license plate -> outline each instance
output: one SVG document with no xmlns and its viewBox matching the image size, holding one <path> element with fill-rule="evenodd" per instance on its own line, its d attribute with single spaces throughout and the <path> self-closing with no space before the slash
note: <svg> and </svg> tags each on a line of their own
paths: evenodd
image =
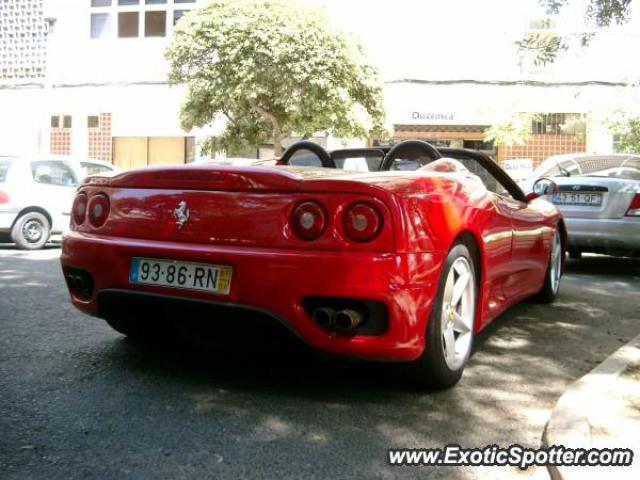
<svg viewBox="0 0 640 480">
<path fill-rule="evenodd" d="M 130 283 L 162 286 L 210 292 L 218 294 L 229 294 L 233 270 L 231 266 L 146 258 L 132 258 L 130 272 Z"/>
<path fill-rule="evenodd" d="M 602 203 L 602 193 L 588 193 L 582 192 L 578 193 L 566 192 L 561 192 L 553 194 L 552 201 L 554 204 L 563 205 L 586 206 L 600 206 Z"/>
</svg>

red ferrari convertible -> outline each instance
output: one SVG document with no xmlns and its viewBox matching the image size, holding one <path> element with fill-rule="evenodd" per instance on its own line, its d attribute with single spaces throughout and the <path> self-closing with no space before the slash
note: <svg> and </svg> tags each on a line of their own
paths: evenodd
<svg viewBox="0 0 640 480">
<path fill-rule="evenodd" d="M 457 383 L 470 355 L 474 335 L 508 307 L 532 295 L 548 303 L 556 297 L 563 268 L 567 234 L 562 217 L 551 203 L 534 193 L 526 196 L 502 169 L 483 153 L 460 149 L 439 149 L 420 141 L 406 141 L 391 148 L 327 151 L 315 144 L 302 141 L 289 148 L 275 166 L 226 166 L 202 164 L 140 169 L 113 175 L 89 177 L 79 188 L 73 206 L 71 231 L 64 238 L 61 263 L 73 304 L 82 311 L 104 319 L 116 330 L 132 337 L 143 337 L 162 325 L 179 324 L 195 317 L 211 325 L 230 324 L 239 340 L 253 332 L 242 320 L 251 318 L 259 327 L 278 322 L 314 349 L 329 354 L 405 363 L 408 373 L 425 386 L 441 389 Z M 543 178 L 536 187 L 538 194 L 547 194 L 554 183 Z"/>
</svg>

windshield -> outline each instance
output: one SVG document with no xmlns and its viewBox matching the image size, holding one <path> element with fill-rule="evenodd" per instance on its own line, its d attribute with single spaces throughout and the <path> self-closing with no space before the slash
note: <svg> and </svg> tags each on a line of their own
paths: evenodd
<svg viewBox="0 0 640 480">
<path fill-rule="evenodd" d="M 11 160 L 7 159 L 1 159 L 0 157 L 0 183 L 5 182 L 7 177 L 8 171 L 11 164 Z"/>
<path fill-rule="evenodd" d="M 380 151 L 347 151 L 349 150 L 341 151 L 333 151 L 331 155 L 335 162 L 336 168 L 340 169 L 364 172 L 374 171 L 378 171 L 382 163 L 384 157 L 384 153 Z"/>
</svg>

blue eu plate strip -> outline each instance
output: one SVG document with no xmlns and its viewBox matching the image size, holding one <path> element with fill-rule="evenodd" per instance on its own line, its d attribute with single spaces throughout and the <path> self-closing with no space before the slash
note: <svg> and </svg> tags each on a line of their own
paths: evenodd
<svg viewBox="0 0 640 480">
<path fill-rule="evenodd" d="M 139 259 L 137 258 L 133 258 L 131 262 L 130 275 L 130 283 L 137 283 L 138 277 L 139 263 Z"/>
</svg>

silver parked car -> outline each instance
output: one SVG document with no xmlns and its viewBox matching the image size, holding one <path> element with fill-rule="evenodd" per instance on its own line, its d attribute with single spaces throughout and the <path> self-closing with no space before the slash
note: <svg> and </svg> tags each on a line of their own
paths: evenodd
<svg viewBox="0 0 640 480">
<path fill-rule="evenodd" d="M 87 159 L 76 159 L 60 156 L 46 156 L 35 158 L 0 157 L 0 241 L 13 241 L 21 249 L 38 249 L 45 245 L 51 234 L 61 233 L 68 227 L 71 208 L 76 187 L 85 176 L 115 170 L 111 164 L 97 160 Z"/>
<path fill-rule="evenodd" d="M 563 213 L 569 234 L 569 255 L 574 258 L 579 258 L 583 252 L 602 253 L 617 256 L 629 256 L 640 257 L 640 155 L 624 154 L 598 155 L 578 154 L 571 154 L 547 158 L 534 173 L 532 177 L 521 185 L 525 192 L 531 191 L 536 180 L 540 178 L 551 178 L 558 186 L 551 199 Z"/>
</svg>

